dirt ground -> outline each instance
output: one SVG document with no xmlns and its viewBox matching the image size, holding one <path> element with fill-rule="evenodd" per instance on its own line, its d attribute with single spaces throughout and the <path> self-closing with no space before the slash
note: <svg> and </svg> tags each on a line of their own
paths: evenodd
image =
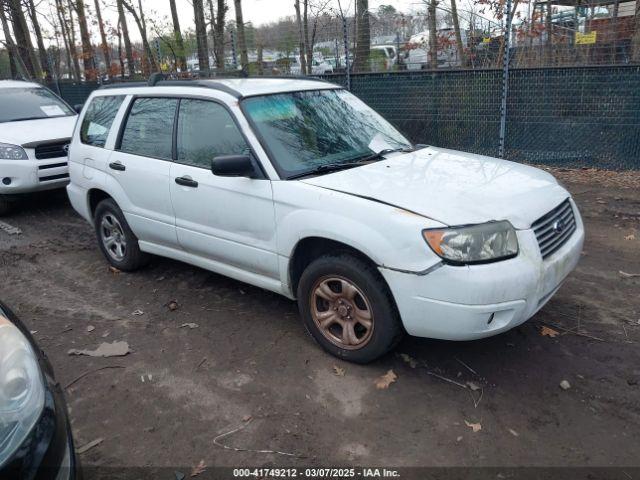
<svg viewBox="0 0 640 480">
<path fill-rule="evenodd" d="M 367 367 L 343 363 L 320 350 L 304 332 L 294 303 L 276 295 L 179 262 L 155 257 L 150 266 L 134 274 L 112 273 L 98 250 L 91 227 L 74 213 L 63 194 L 39 194 L 3 221 L 23 230 L 19 236 L 0 231 L 0 296 L 28 325 L 54 365 L 62 386 L 91 371 L 66 389 L 73 430 L 78 447 L 102 437 L 104 442 L 80 456 L 83 465 L 138 466 L 196 466 L 202 459 L 207 466 L 310 465 L 473 466 L 640 466 L 640 278 L 623 274 L 640 274 L 640 175 L 558 170 L 554 171 L 575 196 L 586 224 L 587 238 L 580 265 L 544 309 L 521 327 L 486 340 L 460 343 L 407 338 L 394 353 Z M 104 341 L 127 340 L 133 352 L 118 359 L 68 355 L 70 349 L 94 349 Z M 386 389 L 376 389 L 375 380 L 392 369 L 398 379 Z M 560 332 L 556 337 L 541 335 L 543 325 Z M 559 386 L 564 379 L 571 385 L 566 391 Z M 258 453 L 256 449 L 295 454 Z M 178 302 L 176 311 L 167 307 L 170 301 Z M 479 424 L 482 429 L 474 433 L 471 424 Z M 214 442 L 217 436 L 242 427 Z M 218 444 L 250 451 L 225 449 Z"/>
</svg>

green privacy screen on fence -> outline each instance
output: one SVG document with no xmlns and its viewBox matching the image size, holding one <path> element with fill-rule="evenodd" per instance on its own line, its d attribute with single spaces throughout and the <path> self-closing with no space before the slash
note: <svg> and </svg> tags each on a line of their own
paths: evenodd
<svg viewBox="0 0 640 480">
<path fill-rule="evenodd" d="M 616 169 L 640 169 L 640 66 L 599 66 L 525 69 L 511 69 L 507 101 L 505 157 L 514 161 L 573 167 L 594 167 Z M 351 91 L 375 109 L 415 142 L 494 156 L 498 156 L 501 95 L 502 91 L 502 70 L 450 70 L 356 74 L 351 76 Z M 98 84 L 76 84 L 60 83 L 60 93 L 70 104 L 81 103 Z M 330 75 L 322 78 L 343 85 L 346 81 L 344 75 Z M 56 92 L 56 85 L 49 85 Z"/>
</svg>

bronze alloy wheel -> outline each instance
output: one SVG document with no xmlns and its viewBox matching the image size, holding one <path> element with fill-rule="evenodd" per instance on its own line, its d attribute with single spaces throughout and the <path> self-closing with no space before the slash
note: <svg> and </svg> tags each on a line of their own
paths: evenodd
<svg viewBox="0 0 640 480">
<path fill-rule="evenodd" d="M 362 291 L 352 281 L 340 276 L 324 276 L 318 279 L 311 290 L 310 299 L 311 315 L 318 329 L 326 339 L 340 348 L 352 350 L 363 348 L 371 339 L 374 327 L 373 311 L 368 300 Z"/>
</svg>

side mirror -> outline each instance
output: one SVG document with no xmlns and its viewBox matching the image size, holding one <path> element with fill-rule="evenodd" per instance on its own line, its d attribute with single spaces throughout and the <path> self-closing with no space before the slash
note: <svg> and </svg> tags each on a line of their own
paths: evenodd
<svg viewBox="0 0 640 480">
<path fill-rule="evenodd" d="M 219 156 L 214 158 L 211 164 L 211 170 L 213 174 L 219 176 L 256 178 L 256 173 L 257 173 L 251 158 L 249 155 L 227 155 L 223 156 Z"/>
<path fill-rule="evenodd" d="M 83 107 L 83 104 L 75 104 L 73 107 L 76 112 L 76 113 L 80 113 Z"/>
</svg>

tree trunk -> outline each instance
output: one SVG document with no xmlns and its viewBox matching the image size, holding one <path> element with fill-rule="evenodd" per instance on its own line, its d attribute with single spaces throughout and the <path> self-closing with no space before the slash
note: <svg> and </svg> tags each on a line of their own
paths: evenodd
<svg viewBox="0 0 640 480">
<path fill-rule="evenodd" d="M 303 26 L 301 13 L 300 8 L 300 0 L 295 0 L 294 6 L 296 13 L 296 22 L 298 27 L 299 39 L 299 46 L 300 56 L 299 54 L 301 69 L 301 73 L 305 74 L 307 70 L 306 63 L 306 50 L 304 30 Z"/>
<path fill-rule="evenodd" d="M 94 0 L 94 1 L 101 40 L 101 47 L 103 54 L 106 67 L 107 74 L 111 79 L 111 54 L 110 49 L 105 32 L 104 25 L 102 19 L 101 10 L 99 0 Z"/>
<path fill-rule="evenodd" d="M 635 15 L 635 25 L 634 32 L 632 38 L 632 43 L 631 47 L 632 51 L 632 62 L 636 63 L 640 62 L 640 1 L 636 0 Z"/>
<path fill-rule="evenodd" d="M 72 78 L 77 81 L 79 80 L 75 75 L 75 71 L 73 70 L 73 66 L 70 48 L 70 44 L 69 33 L 66 24 L 66 16 L 64 16 L 64 8 L 62 5 L 61 0 L 56 0 L 56 10 L 58 21 L 60 25 L 60 32 L 62 36 L 66 54 L 66 62 L 68 78 L 70 79 Z"/>
<path fill-rule="evenodd" d="M 354 66 L 355 71 L 358 72 L 366 71 L 368 66 L 370 51 L 370 27 L 368 5 L 368 0 L 356 0 L 356 14 L 357 18 L 356 33 L 356 48 Z"/>
<path fill-rule="evenodd" d="M 46 81 L 50 81 L 52 79 L 47 56 L 47 51 L 45 47 L 41 30 L 37 17 L 37 14 L 33 0 L 28 0 L 28 11 L 36 38 L 38 47 L 38 51 L 40 64 L 43 71 L 43 74 Z"/>
<path fill-rule="evenodd" d="M 545 28 L 547 36 L 546 39 L 546 66 L 550 66 L 551 64 L 553 50 L 552 37 L 552 14 L 551 3 L 552 2 L 548 1 L 547 5 L 545 21 Z"/>
<path fill-rule="evenodd" d="M 117 6 L 119 19 L 119 23 L 121 28 L 127 63 L 128 72 L 131 79 L 135 77 L 135 67 L 131 43 L 129 35 L 128 27 L 124 10 L 124 0 L 117 0 Z"/>
<path fill-rule="evenodd" d="M 97 79 L 97 72 L 95 64 L 93 50 L 86 17 L 85 10 L 84 0 L 76 0 L 76 13 L 77 13 L 81 36 L 82 50 L 82 55 L 85 79 L 90 81 Z"/>
<path fill-rule="evenodd" d="M 40 80 L 42 79 L 42 71 L 33 47 L 26 21 L 22 10 L 22 6 L 20 0 L 8 0 L 15 38 L 16 46 L 25 67 L 31 77 Z"/>
<path fill-rule="evenodd" d="M 125 71 L 123 55 L 122 48 L 122 35 L 120 22 L 118 21 L 117 29 L 118 43 L 118 56 L 120 68 L 120 76 L 123 81 L 125 77 Z"/>
<path fill-rule="evenodd" d="M 11 78 L 14 79 L 18 78 L 19 74 L 24 77 L 28 77 L 28 73 L 21 59 L 16 45 L 11 35 L 11 33 L 3 5 L 0 5 L 0 21 L 2 24 L 3 32 L 9 57 L 11 74 Z"/>
<path fill-rule="evenodd" d="M 228 10 L 228 6 L 225 0 L 218 0 L 217 5 L 217 15 L 215 19 L 214 42 L 214 52 L 217 68 L 224 69 L 225 54 L 224 33 L 226 18 L 226 14 Z M 211 8 L 212 7 L 211 2 L 213 0 L 209 0 Z"/>
<path fill-rule="evenodd" d="M 193 0 L 194 18 L 195 23 L 197 47 L 199 66 L 199 71 L 209 73 L 209 61 L 207 40 L 206 25 L 204 14 L 204 9 L 203 0 Z"/>
<path fill-rule="evenodd" d="M 184 47 L 183 38 L 181 32 L 177 10 L 175 0 L 170 0 L 170 5 L 175 39 L 176 43 L 177 57 L 178 63 L 177 67 L 179 67 L 181 72 L 185 72 L 187 68 L 186 63 L 185 51 Z"/>
<path fill-rule="evenodd" d="M 429 41 L 429 64 L 431 69 L 435 70 L 438 66 L 438 61 L 437 57 L 438 51 L 438 45 L 436 13 L 437 0 L 430 0 L 428 8 L 428 19 Z"/>
<path fill-rule="evenodd" d="M 308 16 L 308 8 L 309 0 L 304 0 L 303 17 L 304 43 L 306 50 L 306 56 L 307 74 L 312 74 L 313 62 L 313 44 L 310 39 L 309 33 Z"/>
<path fill-rule="evenodd" d="M 456 0 L 451 0 L 451 12 L 453 19 L 453 23 L 455 34 L 457 46 L 458 55 L 461 66 L 465 66 L 466 62 L 466 58 L 461 33 L 459 19 L 457 11 L 457 7 Z"/>
<path fill-rule="evenodd" d="M 77 45 L 76 41 L 75 24 L 73 17 L 73 8 L 70 0 L 67 0 L 67 8 L 69 15 L 69 20 L 67 24 L 67 29 L 69 33 L 70 43 L 69 41 L 70 48 L 76 80 L 79 81 L 81 80 L 81 73 L 79 61 L 79 55 L 77 51 L 76 45 Z"/>
<path fill-rule="evenodd" d="M 145 20 L 141 0 L 139 0 L 139 5 L 140 13 L 137 12 L 134 7 L 124 0 L 121 0 L 123 5 L 132 15 L 140 33 L 145 54 L 147 57 L 147 61 L 142 63 L 143 67 L 143 74 L 146 78 L 150 75 L 151 71 L 157 71 L 157 67 L 153 53 L 148 42 Z"/>
<path fill-rule="evenodd" d="M 248 70 L 248 56 L 244 26 L 242 8 L 241 4 L 241 0 L 234 0 L 236 19 L 237 36 L 238 48 L 240 52 L 241 61 L 241 65 L 244 70 Z"/>
</svg>

